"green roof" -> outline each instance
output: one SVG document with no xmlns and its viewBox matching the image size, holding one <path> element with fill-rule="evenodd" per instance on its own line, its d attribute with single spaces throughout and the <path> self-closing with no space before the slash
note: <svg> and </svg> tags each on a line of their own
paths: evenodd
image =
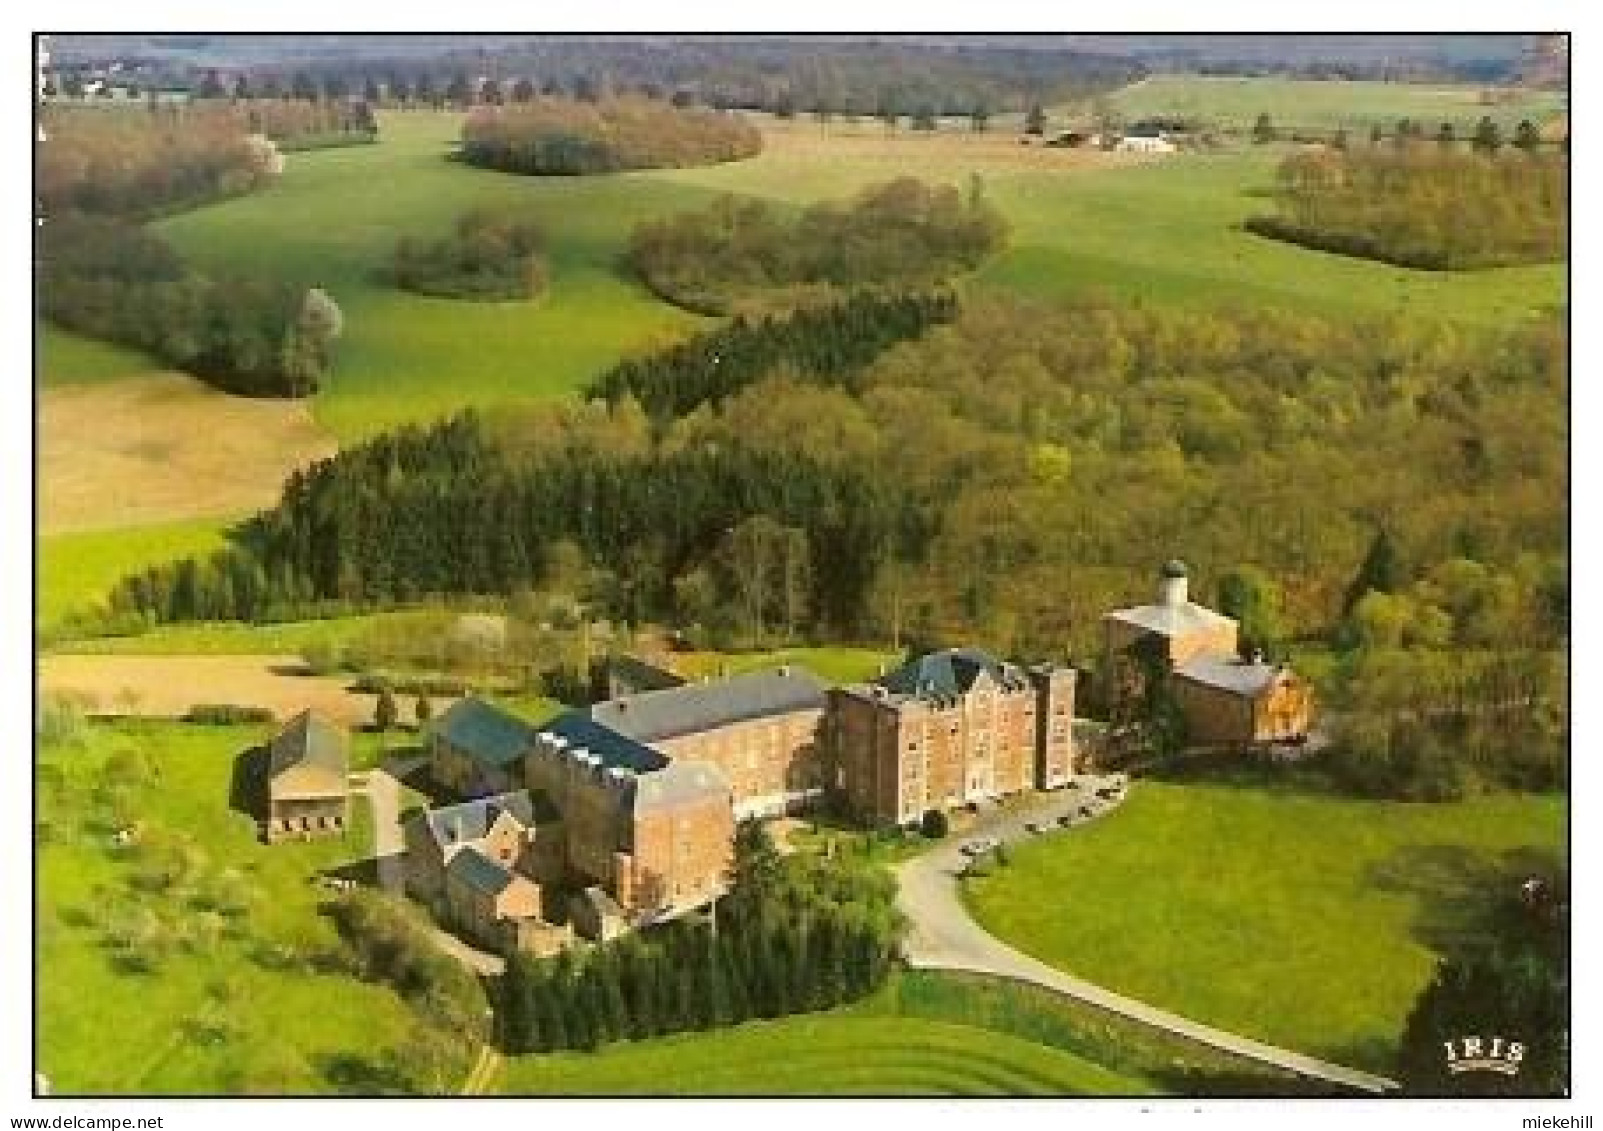
<svg viewBox="0 0 1603 1131">
<path fill-rule="evenodd" d="M 454 747 L 484 765 L 502 770 L 516 763 L 529 749 L 536 730 L 522 719 L 487 701 L 471 696 L 457 701 L 431 725 L 431 732 L 442 737 Z"/>
<path fill-rule="evenodd" d="M 497 862 L 486 856 L 475 847 L 468 846 L 455 853 L 446 869 L 447 874 L 473 889 L 492 896 L 500 894 L 512 882 L 513 874 Z"/>
</svg>

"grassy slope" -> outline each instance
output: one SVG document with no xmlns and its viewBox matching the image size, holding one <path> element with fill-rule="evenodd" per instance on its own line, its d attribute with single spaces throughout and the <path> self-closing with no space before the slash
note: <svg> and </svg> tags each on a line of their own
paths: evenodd
<svg viewBox="0 0 1603 1131">
<path fill-rule="evenodd" d="M 103 598 L 117 580 L 146 566 L 216 549 L 224 544 L 223 532 L 229 524 L 212 518 L 159 525 L 57 535 L 38 539 L 36 584 L 37 622 L 46 627 L 68 611 Z"/>
<path fill-rule="evenodd" d="M 1564 268 L 1554 265 L 1451 274 L 1416 271 L 1298 248 L 1241 232 L 1240 222 L 1267 207 L 1261 191 L 1271 186 L 1281 147 L 1253 148 L 1213 155 L 1181 155 L 1154 161 L 1122 161 L 1051 169 L 975 163 L 952 139 L 909 135 L 885 140 L 899 157 L 895 165 L 832 162 L 809 148 L 779 146 L 750 163 L 653 174 L 660 179 L 801 202 L 853 191 L 875 180 L 902 173 L 963 184 L 974 171 L 983 174 L 988 194 L 1012 224 L 1011 247 L 971 280 L 973 291 L 997 290 L 1044 298 L 1064 297 L 1091 287 L 1164 303 L 1285 306 L 1325 314 L 1397 313 L 1497 325 L 1563 299 Z"/>
<path fill-rule="evenodd" d="M 255 842 L 252 821 L 227 807 L 232 760 L 240 750 L 263 737 L 261 728 L 200 728 L 154 722 L 92 727 L 87 750 L 47 751 L 41 757 L 68 774 L 67 807 L 45 812 L 58 826 L 57 840 L 40 850 L 38 861 L 38 1063 L 58 1092 L 219 1092 L 230 1086 L 231 1073 L 254 1062 L 271 1061 L 285 1077 L 281 1087 L 290 1091 L 322 1091 L 321 1059 L 341 1052 L 366 1058 L 404 1037 L 414 1023 L 407 1007 L 391 992 L 341 976 L 269 971 L 251 962 L 247 950 L 256 939 L 337 941 L 333 928 L 313 911 L 320 890 L 307 882 L 312 871 L 368 855 L 370 840 L 365 806 L 352 806 L 357 825 L 349 840 L 265 847 Z M 249 918 L 249 939 L 176 955 L 153 975 L 119 974 L 98 942 L 107 893 L 123 889 L 131 866 L 114 855 L 104 834 L 86 828 L 84 802 L 102 757 L 124 743 L 144 750 L 160 769 L 160 780 L 143 791 L 147 824 L 184 832 L 204 847 L 211 869 L 240 868 L 259 894 Z M 186 1040 L 180 1028 L 187 1019 L 220 1015 L 237 1025 L 240 1033 L 224 1045 L 208 1046 Z M 225 1008 L 207 1003 L 207 986 L 226 982 L 232 998 Z"/>
<path fill-rule="evenodd" d="M 512 1062 L 503 1087 L 513 1093 L 567 1094 L 782 1095 L 1140 1095 L 1153 1089 L 1139 1079 L 1115 1073 L 1072 1054 L 996 1032 L 936 1021 L 858 1016 L 849 1011 L 753 1023 L 713 1034 L 690 1034 L 611 1048 L 600 1053 L 523 1057 Z"/>
<path fill-rule="evenodd" d="M 1509 853 L 1562 850 L 1564 807 L 1559 798 L 1500 796 L 1447 805 L 1405 805 L 1297 795 L 1219 783 L 1141 782 L 1118 815 L 1082 830 L 1019 847 L 1010 865 L 968 887 L 969 904 L 987 928 L 1038 957 L 1099 983 L 1200 1020 L 1335 1059 L 1385 1069 L 1409 1008 L 1434 969 L 1434 950 L 1482 868 L 1505 862 Z"/>
<path fill-rule="evenodd" d="M 282 181 L 264 192 L 184 214 L 159 226 L 184 254 L 206 269 L 221 271 L 245 266 L 330 290 L 342 307 L 347 327 L 334 372 L 316 405 L 317 418 L 346 442 L 403 421 L 428 420 L 470 404 L 486 405 L 567 393 L 626 352 L 696 320 L 655 300 L 616 271 L 614 262 L 636 220 L 693 203 L 703 195 L 689 189 L 672 190 L 632 177 L 536 179 L 475 170 L 446 160 L 461 117 L 419 112 L 384 115 L 381 144 L 290 156 Z M 532 215 L 546 231 L 551 285 L 544 297 L 532 303 L 476 303 L 424 298 L 390 287 L 376 277 L 401 235 L 430 236 L 444 232 L 463 211 L 480 206 L 505 207 Z"/>
<path fill-rule="evenodd" d="M 1390 129 L 1403 116 L 1424 123 L 1431 133 L 1442 121 L 1452 122 L 1460 132 L 1470 129 L 1486 114 L 1508 131 L 1525 117 L 1538 124 L 1562 111 L 1566 103 L 1561 93 L 1523 90 L 1515 101 L 1485 107 L 1478 102 L 1482 88 L 1474 85 L 1391 83 L 1372 81 L 1304 80 L 1267 77 L 1157 75 L 1113 93 L 1108 101 L 1125 116 L 1172 115 L 1195 117 L 1224 125 L 1250 128 L 1260 113 L 1268 113 L 1276 125 L 1316 127 L 1345 126 L 1352 129 L 1378 123 Z"/>
<path fill-rule="evenodd" d="M 39 380 L 45 388 L 68 385 L 100 383 L 161 368 L 159 364 L 141 353 L 67 331 L 51 324 L 41 322 L 36 344 Z"/>
<path fill-rule="evenodd" d="M 831 684 L 855 683 L 874 678 L 884 664 L 893 664 L 900 658 L 898 654 L 874 649 L 840 646 L 836 647 L 800 647 L 761 652 L 720 653 L 716 652 L 693 652 L 676 655 L 671 659 L 674 669 L 689 679 L 726 674 L 730 675 L 794 664 L 807 668 Z"/>
</svg>

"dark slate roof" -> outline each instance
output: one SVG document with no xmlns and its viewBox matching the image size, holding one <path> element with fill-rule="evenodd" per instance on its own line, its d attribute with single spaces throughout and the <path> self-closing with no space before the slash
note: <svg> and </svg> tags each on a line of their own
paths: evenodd
<svg viewBox="0 0 1603 1131">
<path fill-rule="evenodd" d="M 666 756 L 634 739 L 597 722 L 584 712 L 576 710 L 564 713 L 540 728 L 540 734 L 557 736 L 565 740 L 569 748 L 582 748 L 599 758 L 602 768 L 626 770 L 638 774 L 649 773 L 660 769 L 668 764 Z"/>
<path fill-rule="evenodd" d="M 452 745 L 486 766 L 503 769 L 518 761 L 528 749 L 535 731 L 531 725 L 500 707 L 479 698 L 470 696 L 457 701 L 430 726 L 432 731 L 443 736 Z"/>
<path fill-rule="evenodd" d="M 537 810 L 549 808 L 544 798 L 532 798 L 527 791 L 517 791 L 428 810 L 422 815 L 433 839 L 443 848 L 479 840 L 485 836 L 501 813 L 506 812 L 526 828 L 536 824 L 543 814 Z"/>
<path fill-rule="evenodd" d="M 498 862 L 485 855 L 476 848 L 469 846 L 454 855 L 446 868 L 447 875 L 476 890 L 492 896 L 500 894 L 513 880 L 513 874 Z"/>
<path fill-rule="evenodd" d="M 875 682 L 894 694 L 917 697 L 954 697 L 967 694 L 982 671 L 1000 684 L 1017 686 L 1024 681 L 1024 676 L 1015 666 L 999 661 L 987 653 L 976 648 L 956 648 L 930 653 L 911 661 Z"/>
<path fill-rule="evenodd" d="M 805 669 L 793 666 L 738 675 L 714 681 L 621 697 L 594 705 L 589 712 L 593 720 L 623 735 L 647 743 L 710 730 L 734 723 L 807 709 L 824 709 L 826 702 L 826 687 L 817 677 Z"/>
<path fill-rule="evenodd" d="M 296 716 L 271 740 L 269 755 L 269 777 L 275 777 L 287 770 L 302 767 L 311 768 L 335 775 L 343 785 L 347 771 L 346 737 L 344 731 L 334 723 L 308 710 Z"/>
</svg>

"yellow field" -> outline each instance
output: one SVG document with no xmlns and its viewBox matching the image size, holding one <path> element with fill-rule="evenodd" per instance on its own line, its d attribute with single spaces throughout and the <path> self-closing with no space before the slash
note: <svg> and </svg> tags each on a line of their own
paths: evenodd
<svg viewBox="0 0 1603 1131">
<path fill-rule="evenodd" d="M 334 440 L 313 421 L 307 403 L 229 397 L 179 373 L 127 377 L 104 383 L 48 388 L 40 396 L 39 492 L 41 533 L 55 534 L 242 513 L 273 504 L 289 471 L 335 451 Z"/>
</svg>

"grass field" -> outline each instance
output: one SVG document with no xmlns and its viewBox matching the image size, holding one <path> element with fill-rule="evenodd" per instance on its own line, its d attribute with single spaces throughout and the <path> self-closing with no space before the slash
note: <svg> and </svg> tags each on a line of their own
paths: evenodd
<svg viewBox="0 0 1603 1131">
<path fill-rule="evenodd" d="M 263 737 L 263 728 L 205 728 L 147 722 L 91 726 L 84 747 L 45 747 L 40 754 L 41 772 L 60 776 L 60 786 L 40 791 L 40 813 L 52 830 L 38 852 L 38 1065 L 57 1093 L 133 1092 L 142 1094 L 330 1091 L 329 1074 L 342 1056 L 364 1061 L 407 1038 L 415 1023 L 409 1010 L 391 991 L 342 975 L 270 967 L 252 956 L 263 944 L 338 945 L 337 934 L 314 909 L 321 890 L 307 881 L 311 873 L 368 855 L 370 842 L 365 806 L 353 806 L 354 827 L 348 840 L 261 846 L 249 818 L 229 808 L 231 766 L 236 753 Z M 91 798 L 105 760 L 122 747 L 144 752 L 160 776 L 139 786 L 134 800 L 149 837 L 159 830 L 184 833 L 201 852 L 199 887 L 231 870 L 249 892 L 249 910 L 237 937 L 200 934 L 204 914 L 179 894 L 141 892 L 131 883 L 138 868 L 126 850 L 116 850 Z M 136 909 L 156 915 L 176 933 L 193 932 L 199 939 L 146 974 L 121 971 L 101 939 L 110 922 Z"/>
<path fill-rule="evenodd" d="M 140 353 L 73 333 L 41 321 L 36 345 L 39 383 L 45 388 L 101 383 L 157 369 L 157 363 Z"/>
<path fill-rule="evenodd" d="M 1141 782 L 1116 817 L 1085 829 L 1019 846 L 1008 866 L 966 888 L 970 906 L 983 925 L 1021 949 L 1087 979 L 1202 1021 L 1343 1062 L 1387 1072 L 1397 1037 L 1416 996 L 1429 979 L 1440 947 L 1473 915 L 1494 870 L 1563 853 L 1564 803 L 1555 797 L 1497 796 L 1444 805 L 1363 802 L 1261 787 L 1248 781 Z"/>
<path fill-rule="evenodd" d="M 950 1023 L 856 1016 L 847 1013 L 751 1023 L 734 1030 L 710 1034 L 689 1034 L 633 1045 L 619 1045 L 597 1054 L 566 1054 L 521 1058 L 510 1065 L 503 1088 L 513 1094 L 622 1095 L 1140 1095 L 1152 1089 L 1077 1056 L 1003 1034 Z"/>
<path fill-rule="evenodd" d="M 282 181 L 265 191 L 169 219 L 158 229 L 201 268 L 222 271 L 244 267 L 330 290 L 343 309 L 346 327 L 334 374 L 314 406 L 318 420 L 345 442 L 407 420 L 429 420 L 464 406 L 566 394 L 623 354 L 697 320 L 654 299 L 619 273 L 615 262 L 635 221 L 693 203 L 705 195 L 628 177 L 540 179 L 478 170 L 445 160 L 460 125 L 460 115 L 419 112 L 383 115 L 381 144 L 290 155 Z M 432 237 L 444 233 L 461 213 L 478 205 L 502 207 L 534 218 L 545 231 L 550 288 L 537 302 L 484 303 L 431 299 L 398 290 L 377 278 L 401 235 Z"/>
<path fill-rule="evenodd" d="M 224 532 L 230 523 L 212 518 L 40 537 L 36 544 L 36 623 L 47 628 L 69 612 L 101 600 L 121 577 L 147 566 L 217 549 L 225 544 Z"/>
<path fill-rule="evenodd" d="M 167 373 L 45 390 L 41 398 L 38 466 L 41 530 L 46 534 L 236 514 L 273 505 L 289 472 L 334 452 L 333 440 L 315 424 L 305 403 L 237 397 L 224 394 L 183 373 Z"/>
<path fill-rule="evenodd" d="M 1265 77 L 1157 75 L 1123 88 L 1107 99 L 1125 117 L 1170 116 L 1197 118 L 1216 125 L 1250 128 L 1260 113 L 1268 113 L 1276 126 L 1363 129 L 1378 123 L 1390 129 L 1403 117 L 1423 123 L 1431 134 L 1441 122 L 1450 122 L 1463 134 L 1487 114 L 1506 131 L 1527 117 L 1537 125 L 1565 110 L 1567 101 L 1561 93 L 1535 90 L 1508 91 L 1511 100 L 1482 106 L 1482 87 L 1473 85 L 1394 83 L 1375 81 L 1312 80 Z"/>
<path fill-rule="evenodd" d="M 789 665 L 804 666 L 833 685 L 860 682 L 876 677 L 883 665 L 894 664 L 900 660 L 900 654 L 882 650 L 841 646 L 801 647 L 759 652 L 691 652 L 674 654 L 670 659 L 673 669 L 686 678 L 695 679 L 706 676 L 729 675 Z"/>
</svg>

